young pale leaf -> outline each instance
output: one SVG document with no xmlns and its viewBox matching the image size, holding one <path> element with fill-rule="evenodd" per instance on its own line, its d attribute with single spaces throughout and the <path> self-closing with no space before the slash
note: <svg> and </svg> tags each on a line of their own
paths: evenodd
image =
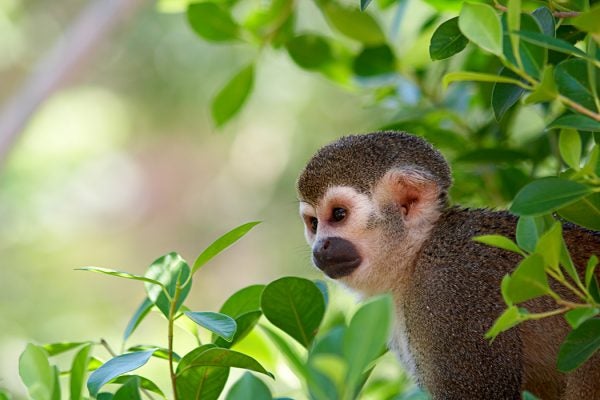
<svg viewBox="0 0 600 400">
<path fill-rule="evenodd" d="M 245 400 L 249 399 L 256 400 L 272 400 L 272 394 L 268 387 L 264 382 L 247 371 L 231 388 L 224 400 Z"/>
<path fill-rule="evenodd" d="M 519 324 L 527 319 L 526 315 L 516 306 L 509 306 L 503 313 L 494 323 L 492 327 L 485 333 L 485 338 L 493 340 L 501 333 Z"/>
<path fill-rule="evenodd" d="M 519 247 L 519 246 L 510 239 L 504 236 L 498 235 L 483 235 L 472 238 L 476 241 L 488 245 L 496 247 L 503 249 L 523 255 L 526 255 Z"/>
<path fill-rule="evenodd" d="M 574 26 L 585 32 L 600 34 L 600 24 L 597 22 L 600 21 L 600 5 L 597 4 L 589 10 L 572 19 L 571 21 Z"/>
<path fill-rule="evenodd" d="M 348 365 L 348 370 L 346 378 L 346 384 L 353 389 L 360 379 L 362 373 L 375 358 L 381 355 L 382 351 L 385 347 L 391 327 L 391 319 L 393 308 L 393 303 L 390 296 L 381 296 L 373 299 L 364 304 L 354 315 L 347 329 L 343 339 L 343 352 Z M 363 340 L 366 336 L 370 339 L 367 341 Z"/>
<path fill-rule="evenodd" d="M 231 119 L 235 115 L 237 114 L 247 99 L 252 89 L 254 80 L 254 65 L 250 64 L 242 69 L 217 93 L 212 102 L 212 116 L 217 126 L 221 126 Z M 201 4 L 211 4 L 209 3 L 198 3 Z"/>
<path fill-rule="evenodd" d="M 139 392 L 140 381 L 137 376 L 130 376 L 127 380 L 114 394 L 113 400 L 142 400 Z"/>
<path fill-rule="evenodd" d="M 586 266 L 585 277 L 585 284 L 586 288 L 589 288 L 592 281 L 593 276 L 594 278 L 594 273 L 599 261 L 597 256 L 596 255 L 592 255 L 588 261 Z"/>
<path fill-rule="evenodd" d="M 286 43 L 286 48 L 290 56 L 295 63 L 302 68 L 309 70 L 317 70 L 331 62 L 333 59 L 332 51 L 329 43 L 327 39 L 319 35 L 311 34 L 303 34 L 295 37 Z"/>
<path fill-rule="evenodd" d="M 385 36 L 376 20 L 369 14 L 362 12 L 358 9 L 349 7 L 345 7 L 335 2 L 329 2 L 324 5 L 323 10 L 328 22 L 338 31 L 348 37 L 368 45 L 377 45 L 385 42 Z"/>
<path fill-rule="evenodd" d="M 521 87 L 528 88 L 520 80 L 503 76 L 476 72 L 459 71 L 457 72 L 453 72 L 446 74 L 443 78 L 443 86 L 447 87 L 449 83 L 457 81 L 468 81 L 491 82 L 496 82 L 512 84 Z"/>
<path fill-rule="evenodd" d="M 273 379 L 273 375 L 266 370 L 260 363 L 253 358 L 245 354 L 233 350 L 216 347 L 212 347 L 196 353 L 189 357 L 186 355 L 182 360 L 183 366 L 178 366 L 177 375 L 184 374 L 189 370 L 201 367 L 219 367 L 238 368 L 245 369 L 261 373 L 269 376 Z M 186 360 L 184 364 L 184 359 Z"/>
<path fill-rule="evenodd" d="M 575 170 L 579 170 L 582 149 L 582 145 L 580 136 L 577 130 L 573 129 L 562 129 L 559 138 L 559 148 L 561 156 L 566 164 Z"/>
<path fill-rule="evenodd" d="M 535 252 L 543 257 L 545 265 L 550 267 L 553 270 L 558 270 L 561 257 L 562 241 L 562 228 L 561 224 L 557 222 L 539 238 L 536 247 Z"/>
<path fill-rule="evenodd" d="M 555 67 L 554 76 L 558 91 L 563 95 L 589 110 L 595 110 L 595 104 L 594 95 L 588 77 L 586 61 L 581 59 L 569 59 L 560 63 Z M 596 92 L 600 92 L 600 87 L 596 87 Z M 595 83 L 599 86 L 600 81 Z"/>
<path fill-rule="evenodd" d="M 591 118 L 582 115 L 576 114 L 567 114 L 559 117 L 548 125 L 547 129 L 556 128 L 571 128 L 579 130 L 586 131 L 600 132 L 600 122 L 596 121 Z"/>
<path fill-rule="evenodd" d="M 519 31 L 521 26 L 521 0 L 508 0 L 507 20 L 508 28 L 508 32 Z M 509 36 L 513 52 L 518 55 L 520 51 L 519 40 L 519 36 L 514 34 L 509 34 Z M 518 66 L 522 68 L 522 64 L 519 59 Z"/>
<path fill-rule="evenodd" d="M 199 325 L 222 337 L 227 341 L 231 342 L 236 332 L 237 328 L 236 321 L 228 315 L 212 312 L 185 312 L 186 316 Z"/>
<path fill-rule="evenodd" d="M 578 328 L 581 324 L 589 319 L 594 317 L 600 313 L 600 309 L 596 308 L 591 308 L 585 307 L 587 308 L 577 308 L 570 311 L 565 314 L 565 318 L 571 327 L 574 329 Z"/>
<path fill-rule="evenodd" d="M 546 65 L 544 70 L 542 73 L 542 77 L 540 82 L 528 96 L 524 98 L 524 103 L 527 104 L 550 101 L 555 99 L 558 93 L 554 80 L 554 70 L 552 65 Z"/>
<path fill-rule="evenodd" d="M 600 347 L 600 319 L 589 319 L 581 324 L 578 328 L 569 333 L 566 339 L 560 347 L 558 357 L 558 369 L 563 372 L 568 372 L 573 370 L 582 364 L 594 354 Z"/>
<path fill-rule="evenodd" d="M 145 298 L 133 315 L 128 323 L 123 336 L 123 341 L 127 341 L 127 340 L 146 316 L 147 316 L 154 304 L 152 301 L 147 298 Z"/>
<path fill-rule="evenodd" d="M 490 6 L 486 4 L 465 2 L 461 10 L 459 17 L 459 27 L 463 34 L 472 42 L 483 49 L 499 57 L 503 58 L 502 36 L 502 29 L 499 17 L 494 9 Z"/>
<path fill-rule="evenodd" d="M 246 223 L 235 228 L 226 233 L 217 239 L 202 252 L 195 261 L 193 266 L 192 273 L 194 273 L 205 264 L 222 251 L 236 242 L 249 232 L 254 226 L 258 225 L 261 221 L 252 222 Z"/>
<path fill-rule="evenodd" d="M 51 357 L 65 352 L 76 348 L 88 343 L 90 342 L 61 342 L 57 343 L 46 344 L 42 346 L 47 353 L 49 357 Z"/>
<path fill-rule="evenodd" d="M 189 293 L 192 284 L 190 268 L 184 259 L 177 253 L 171 252 L 154 261 L 148 269 L 145 276 L 161 282 L 167 293 L 158 286 L 146 284 L 146 291 L 148 297 L 167 318 L 169 317 L 171 302 L 175 295 L 176 289 L 180 285 L 180 291 L 175 309 L 176 313 Z"/>
<path fill-rule="evenodd" d="M 88 380 L 87 385 L 89 391 L 92 396 L 96 396 L 101 388 L 107 383 L 119 376 L 139 368 L 147 363 L 154 353 L 155 349 L 152 349 L 147 351 L 123 354 L 115 357 L 105 363 L 91 374 Z"/>
<path fill-rule="evenodd" d="M 460 52 L 465 48 L 469 41 L 461 32 L 458 25 L 458 17 L 454 17 L 446 21 L 439 26 L 434 33 L 431 39 L 429 49 L 430 58 L 433 60 L 440 60 L 448 58 Z"/>
<path fill-rule="evenodd" d="M 84 384 L 85 376 L 88 370 L 89 359 L 92 345 L 91 344 L 87 344 L 76 354 L 73 360 L 70 372 L 70 400 L 83 400 L 82 391 Z"/>
<path fill-rule="evenodd" d="M 523 260 L 512 274 L 505 294 L 508 299 L 510 299 L 513 304 L 517 304 L 528 300 L 548 294 L 550 290 L 547 277 L 544 266 L 544 259 L 541 255 L 534 253 Z"/>
<path fill-rule="evenodd" d="M 90 271 L 128 279 L 134 280 L 141 281 L 158 286 L 159 291 L 161 287 L 164 288 L 164 285 L 160 282 L 156 280 L 143 276 L 136 275 L 125 272 L 99 267 L 89 266 L 87 267 L 76 268 L 75 270 Z"/>
<path fill-rule="evenodd" d="M 323 318 L 325 310 L 325 302 L 320 290 L 312 281 L 303 278 L 291 277 L 285 277 L 272 282 L 264 289 L 261 299 L 261 306 L 264 314 L 269 321 L 292 337 L 307 349 L 311 344 Z"/>
<path fill-rule="evenodd" d="M 23 383 L 27 388 L 29 396 L 32 400 L 47 400 L 53 398 L 55 382 L 54 370 L 50 365 L 47 352 L 41 347 L 29 343 L 24 351 L 19 358 L 19 374 Z"/>
<path fill-rule="evenodd" d="M 187 10 L 187 18 L 190 25 L 196 34 L 207 40 L 214 41 L 228 41 L 237 39 L 239 35 L 239 27 L 232 17 L 228 9 L 222 4 L 211 2 L 202 2 L 200 3 L 194 3 L 190 4 Z"/>
<path fill-rule="evenodd" d="M 511 283 L 510 282 L 511 278 L 509 274 L 506 274 L 503 278 L 501 282 L 501 293 L 504 301 L 507 305 L 508 306 L 513 306 L 513 302 L 511 298 L 510 297 L 510 287 Z"/>
<path fill-rule="evenodd" d="M 585 185 L 574 181 L 552 177 L 548 177 L 534 181 L 522 188 L 517 194 L 510 208 L 511 211 L 518 215 L 535 216 L 545 214 L 566 206 L 592 193 L 593 189 Z"/>
</svg>

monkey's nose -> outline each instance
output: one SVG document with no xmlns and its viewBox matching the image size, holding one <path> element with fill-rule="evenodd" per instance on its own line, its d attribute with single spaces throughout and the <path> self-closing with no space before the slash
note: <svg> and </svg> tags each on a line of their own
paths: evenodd
<svg viewBox="0 0 600 400">
<path fill-rule="evenodd" d="M 324 272 L 330 277 L 336 279 L 351 274 L 360 264 L 362 260 L 355 246 L 348 240 L 338 237 L 330 237 L 319 240 L 313 248 L 313 260 L 316 266 Z"/>
</svg>

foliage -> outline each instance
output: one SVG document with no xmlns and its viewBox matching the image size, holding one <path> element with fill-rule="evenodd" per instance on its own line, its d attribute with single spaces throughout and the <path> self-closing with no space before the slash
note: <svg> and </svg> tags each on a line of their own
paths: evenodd
<svg viewBox="0 0 600 400">
<path fill-rule="evenodd" d="M 140 399 L 143 394 L 149 398 L 167 398 L 162 389 L 150 379 L 134 372 L 154 359 L 167 360 L 173 399 L 218 399 L 224 389 L 231 368 L 239 368 L 275 378 L 260 362 L 248 354 L 232 349 L 258 326 L 283 353 L 304 384 L 307 394 L 314 399 L 353 399 L 362 391 L 389 392 L 389 385 L 371 384 L 369 380 L 377 358 L 384 353 L 391 322 L 392 304 L 389 295 L 366 302 L 355 314 L 348 325 L 340 321 L 321 331 L 326 310 L 327 286 L 303 278 L 285 277 L 265 285 L 255 285 L 241 289 L 226 300 L 219 312 L 191 311 L 183 304 L 192 284 L 192 272 L 187 262 L 174 252 L 155 260 L 143 276 L 97 267 L 86 267 L 80 269 L 145 283 L 146 298 L 134 313 L 123 335 L 123 346 L 151 310 L 158 310 L 167 319 L 167 349 L 154 345 L 135 345 L 116 355 L 106 341 L 94 342 L 54 343 L 41 346 L 30 343 L 20 357 L 19 373 L 33 400 L 61 399 L 61 391 L 68 391 L 71 399 Z M 273 399 L 271 389 L 259 377 L 247 372 L 234 384 L 226 395 L 227 399 L 266 399 Z M 194 265 L 194 273 L 207 261 L 239 239 L 258 223 L 254 222 L 237 227 L 219 238 L 200 255 Z M 195 324 L 182 324 L 196 338 L 197 346 L 182 356 L 175 352 L 174 327 L 176 321 L 187 318 Z M 70 369 L 61 372 L 50 360 L 54 357 L 75 350 Z M 212 333 L 210 342 L 201 343 L 197 325 Z M 112 356 L 105 363 L 95 356 L 102 348 Z M 69 377 L 69 384 L 61 387 L 61 379 Z M 398 384 L 393 390 L 396 395 L 403 387 Z M 364 336 L 371 338 L 364 344 Z M 270 324 L 262 319 L 263 314 Z"/>
</svg>

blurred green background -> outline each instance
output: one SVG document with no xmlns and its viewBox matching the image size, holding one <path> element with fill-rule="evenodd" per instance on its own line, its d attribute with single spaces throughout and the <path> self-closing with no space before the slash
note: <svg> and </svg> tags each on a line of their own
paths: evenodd
<svg viewBox="0 0 600 400">
<path fill-rule="evenodd" d="M 315 149 L 344 134 L 366 132 L 393 122 L 405 106 L 413 111 L 420 93 L 407 79 L 397 82 L 397 103 L 377 102 L 367 84 L 344 88 L 317 74 L 310 74 L 296 67 L 287 53 L 266 48 L 261 52 L 252 97 L 235 119 L 217 131 L 210 117 L 210 100 L 238 69 L 258 57 L 257 49 L 241 44 L 220 46 L 200 40 L 188 26 L 177 0 L 142 3 L 86 56 L 61 87 L 37 108 L 0 168 L 0 385 L 15 393 L 24 393 L 17 375 L 18 356 L 28 340 L 42 343 L 102 338 L 118 341 L 129 317 L 144 295 L 143 288 L 136 283 L 75 271 L 78 266 L 95 265 L 141 273 L 155 258 L 174 249 L 191 262 L 216 237 L 241 223 L 254 220 L 265 221 L 238 244 L 214 260 L 198 276 L 188 304 L 214 311 L 234 291 L 252 283 L 264 283 L 282 275 L 320 276 L 310 265 L 310 254 L 302 235 L 302 225 L 297 215 L 295 178 Z M 0 109 L 11 100 L 35 71 L 38 61 L 51 48 L 63 40 L 68 27 L 89 2 L 70 0 L 0 0 Z M 505 170 L 479 163 L 459 163 L 454 167 L 455 180 L 462 182 L 453 193 L 453 199 L 467 205 L 504 206 L 526 177 L 518 161 Z M 404 71 L 414 71 L 430 64 L 426 47 L 434 27 L 424 25 L 436 10 L 423 0 L 411 0 L 405 20 L 399 27 L 394 8 L 375 12 L 385 29 L 394 29 L 394 49 Z M 477 145 L 522 144 L 542 134 L 543 124 L 535 109 L 522 108 L 503 133 L 518 123 L 523 134 L 512 143 L 509 135 L 480 134 Z M 482 100 L 465 85 L 456 87 L 455 108 L 468 101 L 470 112 L 465 132 L 491 119 L 476 106 Z M 331 35 L 331 30 L 311 2 L 300 2 L 298 27 Z M 442 149 L 451 160 L 468 145 L 467 135 L 449 137 Z M 143 329 L 145 338 L 163 338 L 163 327 L 158 322 Z M 477 61 L 481 54 L 471 49 L 467 52 Z M 438 91 L 439 81 L 424 81 Z M 503 175 L 511 184 L 497 184 Z"/>
</svg>

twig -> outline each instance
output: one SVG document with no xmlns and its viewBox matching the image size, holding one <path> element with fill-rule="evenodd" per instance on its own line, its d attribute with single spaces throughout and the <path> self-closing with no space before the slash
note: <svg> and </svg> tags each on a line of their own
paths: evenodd
<svg viewBox="0 0 600 400">
<path fill-rule="evenodd" d="M 571 11 L 553 11 L 552 14 L 554 17 L 561 18 L 572 18 L 581 15 L 581 12 Z M 495 5 L 495 8 L 503 12 L 507 12 L 508 8 L 505 6 L 496 2 L 495 1 L 494 7 Z"/>
</svg>

